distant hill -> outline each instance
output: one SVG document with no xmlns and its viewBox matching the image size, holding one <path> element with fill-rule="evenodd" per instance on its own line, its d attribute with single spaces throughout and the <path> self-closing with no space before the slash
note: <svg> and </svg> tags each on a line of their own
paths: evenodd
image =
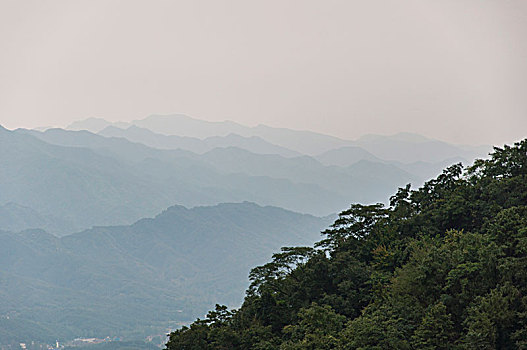
<svg viewBox="0 0 527 350">
<path fill-rule="evenodd" d="M 172 115 L 152 115 L 142 119 L 132 121 L 130 124 L 149 129 L 157 133 L 168 135 L 175 135 L 202 138 L 201 139 L 214 136 L 225 136 L 232 133 L 244 135 L 249 127 L 230 121 L 211 122 L 194 118 L 181 114 L 176 114 Z"/>
<path fill-rule="evenodd" d="M 113 125 L 113 123 L 101 118 L 95 118 L 91 117 L 93 118 L 89 118 L 71 123 L 66 129 L 73 130 L 84 130 L 96 133 L 102 130 L 108 126 Z"/>
<path fill-rule="evenodd" d="M 134 126 L 124 130 L 108 125 L 105 130 L 117 130 L 127 137 L 106 137 L 89 132 L 58 129 L 49 129 L 44 132 L 20 129 L 13 131 L 0 129 L 0 143 L 7 152 L 0 154 L 0 206 L 4 213 L 0 221 L 0 229 L 13 230 L 43 228 L 54 234 L 63 235 L 97 225 L 129 224 L 142 217 L 153 215 L 169 205 L 176 203 L 190 207 L 198 205 L 213 205 L 217 203 L 248 200 L 264 205 L 273 205 L 301 212 L 323 215 L 338 211 L 352 202 L 370 203 L 382 201 L 399 187 L 411 183 L 416 187 L 454 162 L 469 163 L 478 149 L 452 145 L 411 134 L 401 134 L 390 136 L 369 136 L 359 140 L 362 145 L 336 148 L 313 157 L 305 156 L 290 156 L 293 152 L 255 136 L 249 137 L 234 135 L 211 137 L 204 140 L 189 137 L 165 136 Z M 193 142 L 206 152 L 200 154 L 182 149 L 158 149 L 130 140 L 130 132 L 150 137 L 152 146 L 158 140 Z M 276 136 L 282 132 L 309 141 L 314 134 L 270 128 L 271 133 Z M 422 158 L 443 160 L 403 162 Z M 388 160 L 378 155 L 389 157 L 392 152 L 397 160 Z M 9 203 L 16 203 L 18 209 L 5 207 Z M 242 146 L 217 147 L 231 144 Z M 266 129 L 262 126 L 253 129 Z"/>
<path fill-rule="evenodd" d="M 68 128 L 74 130 L 83 129 L 98 132 L 110 126 L 121 128 L 136 126 L 162 135 L 198 138 L 224 137 L 230 134 L 235 134 L 244 137 L 257 137 L 276 146 L 306 155 L 315 156 L 325 164 L 332 165 L 347 166 L 351 164 L 349 160 L 345 158 L 339 161 L 334 152 L 357 159 L 360 154 L 359 147 L 366 152 L 360 160 L 373 160 L 370 155 L 383 160 L 404 163 L 413 163 L 418 162 L 437 163 L 453 158 L 462 158 L 470 162 L 478 157 L 485 157 L 493 148 L 489 146 L 475 146 L 455 145 L 416 134 L 403 132 L 392 135 L 366 135 L 356 140 L 347 140 L 314 132 L 271 127 L 263 125 L 251 127 L 228 121 L 222 122 L 212 122 L 200 120 L 184 115 L 154 115 L 127 123 L 111 123 L 101 119 L 91 118 L 71 124 Z M 222 147 L 233 146 L 242 146 L 233 143 L 221 145 Z M 353 155 L 349 154 L 354 149 L 350 147 L 354 147 L 355 151 Z"/>
<path fill-rule="evenodd" d="M 409 182 L 418 183 L 422 179 L 393 165 L 363 160 L 348 167 L 325 166 L 312 157 L 305 156 L 286 159 L 275 155 L 255 155 L 249 152 L 234 148 L 218 148 L 204 154 L 201 158 L 220 171 L 227 173 L 242 173 L 257 176 L 265 176 L 276 178 L 294 179 L 299 182 L 315 184 L 333 193 L 337 193 L 360 202 L 368 203 L 381 200 L 382 196 L 396 188 Z"/>
<path fill-rule="evenodd" d="M 13 202 L 24 207 L 30 208 L 44 217 L 57 217 L 74 225 L 73 229 L 78 230 L 97 224 L 126 222 L 133 218 L 137 219 L 145 215 L 151 215 L 176 201 L 166 195 L 167 189 L 175 191 L 174 187 L 146 180 L 134 168 L 134 164 L 107 154 L 103 155 L 87 148 L 57 146 L 42 141 L 30 135 L 5 130 L 0 130 L 0 148 L 9 152 L 0 152 L 0 205 Z M 63 234 L 68 232 L 56 232 Z"/>
<path fill-rule="evenodd" d="M 225 136 L 232 133 L 247 137 L 259 137 L 271 143 L 303 154 L 312 155 L 327 150 L 348 144 L 349 141 L 332 136 L 309 131 L 294 130 L 285 128 L 278 128 L 261 125 L 250 127 L 239 124 L 231 121 L 215 122 L 204 121 L 184 115 L 153 115 L 140 120 L 134 120 L 131 124 L 146 128 L 158 133 L 169 135 L 191 136 L 203 138 L 217 136 Z"/>
<path fill-rule="evenodd" d="M 460 157 L 464 158 L 471 162 L 478 157 L 486 157 L 488 153 L 493 149 L 489 146 L 475 147 L 458 146 L 441 141 L 424 137 L 420 135 L 408 133 L 400 133 L 388 136 L 380 135 L 367 135 L 360 138 L 352 143 L 356 146 L 363 148 L 377 157 L 389 161 L 397 161 L 403 163 L 411 163 L 420 161 L 425 162 L 437 163 L 451 158 Z"/>
<path fill-rule="evenodd" d="M 308 245 L 317 240 L 320 233 L 333 219 L 300 214 L 274 207 L 263 207 L 247 202 L 189 209 L 179 206 L 171 207 L 152 219 L 143 219 L 129 226 L 98 227 L 59 239 L 41 230 L 24 231 L 19 233 L 0 232 L 0 326 L 0 342 L 37 340 L 50 341 L 86 337 L 120 336 L 129 339 L 140 339 L 148 335 L 163 334 L 168 328 L 201 315 L 213 299 L 236 306 L 241 302 L 250 267 L 265 262 L 275 250 L 284 245 Z"/>
<path fill-rule="evenodd" d="M 369 203 L 381 200 L 398 187 L 410 182 L 418 183 L 424 179 L 395 165 L 369 161 L 347 167 L 325 166 L 315 159 L 307 156 L 287 158 L 276 154 L 257 154 L 235 147 L 215 148 L 201 155 L 186 150 L 159 150 L 118 137 L 105 137 L 86 131 L 51 129 L 42 132 L 20 129 L 13 132 L 5 130 L 0 136 L 9 154 L 0 155 L 0 206 L 11 201 L 31 209 L 45 217 L 57 217 L 74 225 L 67 229 L 51 229 L 52 225 L 44 226 L 55 234 L 61 235 L 98 225 L 128 224 L 142 217 L 151 215 L 174 203 L 190 206 L 216 204 L 222 202 L 249 200 L 264 205 L 273 205 L 296 211 L 320 215 L 332 213 L 354 201 Z M 33 228 L 22 221 L 17 228 Z M 0 220 L 0 228 L 9 229 L 13 226 L 2 226 Z"/>
<path fill-rule="evenodd" d="M 108 137 L 122 137 L 134 142 L 141 143 L 150 147 L 161 149 L 182 149 L 191 151 L 195 153 L 204 153 L 218 147 L 236 147 L 244 149 L 256 154 L 275 154 L 287 157 L 299 156 L 300 153 L 272 144 L 256 136 L 249 137 L 245 137 L 232 133 L 225 136 L 214 136 L 203 139 L 194 137 L 171 135 L 165 135 L 152 132 L 148 129 L 142 128 L 133 125 L 125 129 L 118 128 L 114 126 L 108 126 L 97 134 Z"/>
<path fill-rule="evenodd" d="M 125 127 L 129 126 L 129 123 L 117 122 L 118 123 L 109 122 L 102 118 L 96 118 L 92 117 L 80 121 L 76 121 L 70 124 L 66 129 L 73 130 L 86 130 L 91 132 L 96 133 L 111 125 L 118 127 Z"/>
<path fill-rule="evenodd" d="M 270 143 L 302 154 L 313 155 L 335 148 L 350 144 L 350 141 L 331 136 L 313 132 L 270 127 L 263 125 L 259 125 L 255 127 L 250 127 L 229 121 L 219 122 L 212 122 L 200 120 L 183 115 L 153 115 L 146 118 L 128 123 L 111 123 L 101 119 L 92 118 L 70 124 L 66 129 L 75 130 L 86 130 L 94 132 L 98 132 L 111 125 L 123 128 L 134 125 L 139 127 L 148 129 L 158 134 L 190 137 L 203 139 L 211 137 L 223 137 L 234 134 L 246 137 L 258 137 Z"/>
<path fill-rule="evenodd" d="M 72 232 L 77 228 L 74 224 L 53 216 L 43 216 L 35 210 L 31 208 L 22 206 L 12 202 L 10 202 L 0 206 L 0 228 L 4 230 L 14 231 L 15 232 L 32 228 L 40 228 L 48 230 L 52 232 Z"/>
<path fill-rule="evenodd" d="M 222 202 L 250 200 L 265 205 L 274 205 L 302 212 L 325 215 L 336 211 L 348 201 L 344 196 L 333 192 L 314 183 L 302 183 L 293 179 L 220 171 L 192 152 L 158 150 L 117 138 L 106 138 L 84 131 L 76 132 L 53 129 L 42 133 L 20 130 L 15 132 L 4 130 L 0 133 L 0 146 L 10 151 L 0 154 L 0 205 L 12 202 L 31 209 L 45 217 L 57 217 L 74 225 L 70 231 L 52 231 L 60 235 L 97 225 L 110 225 L 130 223 L 144 216 L 150 216 L 175 202 L 186 206 L 211 205 Z M 60 144 L 51 144 L 41 139 Z"/>
<path fill-rule="evenodd" d="M 356 146 L 348 146 L 339 148 L 330 150 L 322 153 L 314 157 L 317 159 L 317 160 L 326 165 L 343 166 L 345 167 L 350 166 L 362 160 L 374 161 L 379 162 L 384 161 L 371 153 L 364 149 Z"/>
</svg>

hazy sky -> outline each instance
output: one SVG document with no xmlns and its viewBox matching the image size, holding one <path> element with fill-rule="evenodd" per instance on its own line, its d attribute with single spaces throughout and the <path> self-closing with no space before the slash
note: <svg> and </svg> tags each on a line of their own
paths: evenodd
<svg viewBox="0 0 527 350">
<path fill-rule="evenodd" d="M 9 127 L 64 126 L 75 120 L 99 116 L 111 121 L 139 119 L 154 113 L 182 113 L 206 120 L 231 120 L 249 125 L 264 124 L 317 131 L 354 139 L 365 133 L 391 134 L 400 131 L 409 131 L 460 143 L 504 143 L 527 137 L 527 0 L 353 0 L 199 1 L 124 0 L 48 1 L 0 0 L 0 124 Z"/>
</svg>

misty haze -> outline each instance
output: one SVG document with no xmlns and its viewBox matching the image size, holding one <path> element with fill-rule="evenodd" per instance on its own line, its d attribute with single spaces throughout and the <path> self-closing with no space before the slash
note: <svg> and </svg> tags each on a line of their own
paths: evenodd
<svg viewBox="0 0 527 350">
<path fill-rule="evenodd" d="M 519 0 L 505 1 L 376 1 L 206 1 L 0 0 L 0 317 L 0 350 L 278 349 L 525 349 L 527 342 L 527 106 L 527 3 Z"/>
</svg>

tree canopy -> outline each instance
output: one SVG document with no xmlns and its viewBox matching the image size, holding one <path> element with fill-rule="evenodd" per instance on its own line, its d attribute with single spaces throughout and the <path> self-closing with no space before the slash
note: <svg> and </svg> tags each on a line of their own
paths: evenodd
<svg viewBox="0 0 527 350">
<path fill-rule="evenodd" d="M 323 232 L 324 238 L 313 247 L 289 247 L 274 255 L 272 261 L 250 271 L 251 284 L 243 304 L 237 311 L 219 305 L 204 319 L 171 333 L 166 349 L 368 349 L 527 349 L 527 139 L 510 146 L 496 147 L 488 159 L 478 160 L 468 168 L 456 164 L 444 170 L 442 174 L 414 190 L 408 185 L 391 197 L 389 206 L 355 204 L 341 213 L 333 225 Z"/>
</svg>

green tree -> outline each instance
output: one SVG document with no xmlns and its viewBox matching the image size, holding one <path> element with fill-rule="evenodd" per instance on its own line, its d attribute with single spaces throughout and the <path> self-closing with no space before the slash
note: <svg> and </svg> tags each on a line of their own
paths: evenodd
<svg viewBox="0 0 527 350">
<path fill-rule="evenodd" d="M 450 167 L 415 191 L 409 185 L 400 189 L 390 200 L 390 206 L 355 204 L 341 213 L 333 225 L 324 232 L 325 237 L 313 247 L 287 247 L 273 256 L 272 261 L 251 271 L 251 284 L 242 307 L 234 312 L 220 305 L 202 321 L 198 321 L 171 334 L 167 349 L 351 349 L 355 350 L 416 349 L 527 349 L 527 139 L 510 147 L 496 148 L 489 159 L 476 161 L 472 167 L 465 169 L 459 163 Z"/>
<path fill-rule="evenodd" d="M 421 323 L 412 336 L 412 346 L 414 349 L 429 350 L 450 350 L 456 348 L 452 341 L 454 332 L 453 327 L 453 323 L 450 316 L 447 312 L 446 306 L 441 301 L 427 308 Z"/>
<path fill-rule="evenodd" d="M 297 324 L 286 326 L 283 330 L 284 335 L 290 338 L 281 345 L 280 349 L 285 350 L 301 349 L 312 350 L 334 349 L 340 346 L 339 338 L 339 334 L 344 327 L 346 321 L 346 317 L 335 313 L 331 307 L 327 305 L 321 306 L 314 302 L 310 307 L 301 309 L 298 313 L 299 320 Z"/>
</svg>

